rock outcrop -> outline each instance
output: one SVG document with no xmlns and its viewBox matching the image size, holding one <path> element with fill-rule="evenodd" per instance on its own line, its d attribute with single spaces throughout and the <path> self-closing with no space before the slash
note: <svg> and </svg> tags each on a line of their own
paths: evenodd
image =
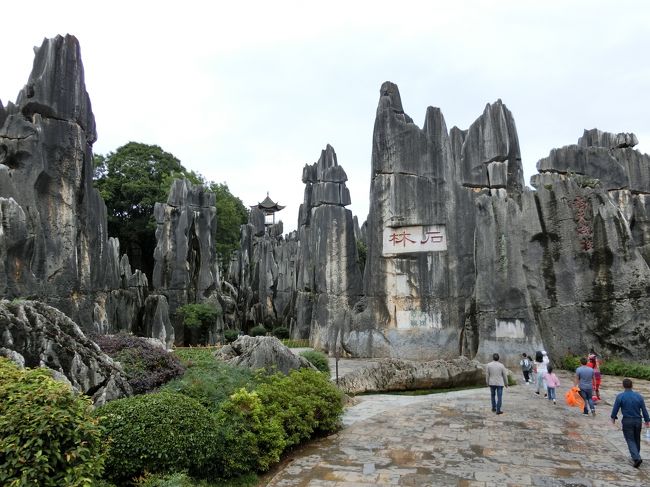
<svg viewBox="0 0 650 487">
<path fill-rule="evenodd" d="M 347 176 L 343 168 L 338 163 L 334 149 L 328 144 L 315 164 L 304 166 L 302 179 L 306 186 L 304 199 L 299 211 L 299 253 L 297 259 L 298 272 L 297 278 L 296 314 L 298 323 L 305 327 L 309 324 L 310 345 L 327 351 L 333 351 L 349 327 L 351 309 L 362 295 L 362 279 L 358 260 L 353 215 L 346 207 L 351 201 L 349 191 L 346 186 Z M 302 335 L 299 330 L 294 330 L 294 336 Z"/>
<path fill-rule="evenodd" d="M 450 388 L 485 384 L 485 371 L 479 362 L 470 360 L 465 357 L 460 357 L 452 360 L 412 361 L 397 359 L 383 359 L 369 367 L 358 369 L 339 378 L 338 387 L 347 394 L 358 394 L 366 392 L 381 392 L 402 391 L 422 389 L 431 389 Z"/>
<path fill-rule="evenodd" d="M 139 313 L 148 292 L 146 277 L 138 272 L 132 273 L 128 261 L 120 260 L 117 240 L 107 238 L 106 206 L 92 183 L 93 171 L 92 145 L 97 137 L 90 99 L 86 90 L 79 44 L 75 37 L 69 35 L 45 40 L 36 50 L 33 68 L 27 83 L 14 102 L 0 110 L 0 295 L 7 298 L 34 296 L 56 307 L 78 322 L 83 329 L 101 332 L 138 329 Z"/>
<path fill-rule="evenodd" d="M 177 179 L 172 184 L 166 204 L 156 203 L 154 213 L 157 224 L 156 234 L 157 244 L 154 253 L 155 265 L 153 275 L 153 287 L 167 297 L 170 316 L 181 305 L 202 302 L 209 299 L 221 311 L 216 295 L 220 286 L 215 243 L 217 220 L 214 194 L 199 185 L 194 185 L 186 180 Z M 183 325 L 177 319 L 174 323 L 174 331 L 166 330 L 166 334 L 173 333 L 177 343 L 181 345 L 185 341 Z M 223 329 L 223 323 L 220 319 L 208 332 L 210 343 L 215 343 L 219 331 Z"/>
<path fill-rule="evenodd" d="M 246 367 L 254 370 L 259 369 L 276 370 L 286 375 L 292 370 L 303 368 L 316 369 L 313 365 L 305 358 L 294 353 L 275 337 L 258 337 L 242 336 L 232 343 L 221 348 L 215 353 L 215 357 L 232 365 Z"/>
<path fill-rule="evenodd" d="M 121 370 L 108 355 L 104 354 L 95 343 L 86 337 L 77 324 L 58 310 L 38 301 L 17 300 L 13 301 L 0 300 L 0 355 L 6 356 L 24 367 L 46 367 L 53 370 L 56 378 L 67 380 L 76 390 L 91 397 L 96 405 L 101 405 L 107 401 L 132 394 L 131 388 L 122 374 Z"/>
<path fill-rule="evenodd" d="M 373 139 L 370 213 L 367 225 L 368 253 L 364 276 L 364 297 L 356 304 L 349 331 L 342 337 L 342 348 L 353 356 L 392 357 L 425 360 L 454 357 L 461 354 L 486 362 L 495 350 L 513 365 L 521 352 L 545 348 L 556 357 L 593 346 L 605 352 L 636 358 L 649 358 L 650 326 L 643 317 L 649 310 L 648 223 L 646 197 L 650 192 L 650 158 L 631 148 L 638 142 L 635 134 L 608 134 L 596 130 L 586 131 L 577 145 L 556 149 L 538 163 L 539 174 L 531 179 L 536 192 L 524 186 L 517 132 L 512 114 L 500 100 L 488 106 L 467 131 L 454 127 L 448 132 L 440 109 L 429 107 L 421 130 L 403 110 L 397 86 L 386 82 L 381 89 Z"/>
</svg>

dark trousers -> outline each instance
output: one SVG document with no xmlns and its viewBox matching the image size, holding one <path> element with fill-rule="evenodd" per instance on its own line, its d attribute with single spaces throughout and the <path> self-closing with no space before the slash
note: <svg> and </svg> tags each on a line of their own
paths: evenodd
<svg viewBox="0 0 650 487">
<path fill-rule="evenodd" d="M 492 386 L 491 384 L 490 389 L 491 395 L 492 411 L 499 412 L 501 411 L 502 401 L 503 386 Z"/>
<path fill-rule="evenodd" d="M 522 371 L 525 381 L 528 382 L 530 381 L 530 371 L 526 370 L 525 370 L 523 371 Z"/>
<path fill-rule="evenodd" d="M 581 396 L 584 400 L 584 404 L 583 413 L 588 413 L 588 407 L 591 411 L 595 411 L 595 407 L 592 399 L 593 393 L 593 388 L 586 389 L 580 388 L 579 392 Z"/>
<path fill-rule="evenodd" d="M 622 420 L 622 430 L 631 456 L 633 460 L 637 460 L 641 459 L 640 453 L 641 439 L 641 427 L 642 423 L 640 418 L 624 418 Z"/>
</svg>

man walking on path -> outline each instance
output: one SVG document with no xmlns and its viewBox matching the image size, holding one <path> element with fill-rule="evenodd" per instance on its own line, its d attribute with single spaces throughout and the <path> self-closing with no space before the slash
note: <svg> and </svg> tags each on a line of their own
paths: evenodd
<svg viewBox="0 0 650 487">
<path fill-rule="evenodd" d="M 650 427 L 650 417 L 646 408 L 643 397 L 638 393 L 632 390 L 633 385 L 631 379 L 625 378 L 622 383 L 625 391 L 617 395 L 611 414 L 611 420 L 614 425 L 620 408 L 622 415 L 622 428 L 624 437 L 627 443 L 634 467 L 637 468 L 641 465 L 642 461 L 640 454 L 641 418 L 642 414 L 646 428 Z"/>
<path fill-rule="evenodd" d="M 574 383 L 579 387 L 581 396 L 584 400 L 583 414 L 588 415 L 589 411 L 587 405 L 591 411 L 591 414 L 595 416 L 595 408 L 592 397 L 593 395 L 593 382 L 594 370 L 591 368 L 586 366 L 587 362 L 587 358 L 583 356 L 580 360 L 581 366 L 576 369 L 576 373 Z"/>
<path fill-rule="evenodd" d="M 501 409 L 503 388 L 508 386 L 508 380 L 505 366 L 499 362 L 499 353 L 493 353 L 493 361 L 487 364 L 486 369 L 486 384 L 490 387 L 491 397 L 492 411 L 499 415 L 503 413 Z"/>
</svg>

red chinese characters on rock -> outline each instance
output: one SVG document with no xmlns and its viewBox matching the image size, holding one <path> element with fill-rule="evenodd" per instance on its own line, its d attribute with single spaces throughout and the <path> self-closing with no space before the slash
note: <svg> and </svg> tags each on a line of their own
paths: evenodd
<svg viewBox="0 0 650 487">
<path fill-rule="evenodd" d="M 400 233 L 395 232 L 390 235 L 389 240 L 395 247 L 401 244 L 404 248 L 409 244 L 417 244 L 417 241 L 410 238 L 411 234 L 406 232 L 405 230 Z M 423 245 L 430 241 L 430 242 L 435 243 L 442 243 L 444 238 L 441 232 L 435 231 L 427 231 L 420 242 L 419 241 L 420 245 Z"/>
<path fill-rule="evenodd" d="M 447 239 L 444 225 L 423 225 L 421 226 L 385 227 L 383 233 L 383 247 L 382 251 L 384 255 L 437 252 L 447 251 Z"/>
</svg>

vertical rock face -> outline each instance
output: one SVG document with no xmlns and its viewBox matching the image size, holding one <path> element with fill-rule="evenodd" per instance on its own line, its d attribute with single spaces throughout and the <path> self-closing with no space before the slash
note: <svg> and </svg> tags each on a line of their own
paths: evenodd
<svg viewBox="0 0 650 487">
<path fill-rule="evenodd" d="M 92 143 L 96 140 L 95 122 L 85 85 L 78 41 L 70 35 L 44 40 L 42 46 L 37 48 L 32 72 L 26 85 L 19 94 L 16 101 L 0 111 L 0 211 L 2 215 L 0 237 L 0 295 L 8 297 L 35 295 L 60 309 L 87 329 L 101 327 L 102 323 L 93 320 L 100 315 L 106 317 L 104 304 L 117 296 L 110 296 L 111 290 L 120 289 L 121 274 L 117 257 L 119 249 L 108 241 L 106 231 L 106 208 L 99 194 L 93 187 Z"/>
<path fill-rule="evenodd" d="M 156 203 L 154 213 L 157 224 L 156 234 L 157 244 L 154 253 L 155 265 L 153 275 L 153 285 L 155 289 L 166 294 L 169 302 L 169 311 L 173 314 L 177 307 L 185 304 L 204 301 L 216 293 L 220 285 L 216 255 L 215 239 L 217 220 L 214 194 L 185 180 L 175 180 L 172 184 L 166 204 Z M 183 328 L 181 323 L 174 323 L 175 338 L 178 343 L 184 343 Z"/>
<path fill-rule="evenodd" d="M 650 232 L 647 201 L 650 159 L 631 148 L 638 142 L 634 134 L 613 134 L 587 130 L 577 145 L 556 149 L 538 163 L 539 174 L 531 180 L 537 191 L 525 189 L 518 140 L 513 116 L 500 100 L 486 107 L 482 115 L 466 131 L 454 128 L 448 133 L 440 109 L 428 107 L 423 129 L 418 128 L 404 111 L 396 85 L 386 82 L 381 88 L 373 138 L 370 216 L 367 223 L 368 254 L 364 277 L 364 298 L 356 305 L 350 330 L 342 340 L 347 351 L 354 355 L 431 359 L 465 354 L 486 361 L 495 350 L 514 361 L 521 352 L 545 348 L 558 357 L 570 349 L 579 352 L 591 346 L 632 357 L 648 358 L 649 325 L 645 325 L 650 293 L 648 264 Z"/>
<path fill-rule="evenodd" d="M 333 350 L 340 337 L 349 327 L 351 308 L 362 294 L 362 283 L 358 260 L 353 215 L 345 206 L 350 204 L 350 194 L 346 186 L 347 176 L 342 167 L 338 165 L 336 153 L 329 144 L 316 162 L 303 168 L 303 181 L 306 185 L 304 200 L 299 212 L 299 234 L 300 248 L 298 257 L 297 294 L 297 311 L 298 321 L 304 327 L 310 322 L 310 340 L 312 345 L 327 351 Z"/>
</svg>

